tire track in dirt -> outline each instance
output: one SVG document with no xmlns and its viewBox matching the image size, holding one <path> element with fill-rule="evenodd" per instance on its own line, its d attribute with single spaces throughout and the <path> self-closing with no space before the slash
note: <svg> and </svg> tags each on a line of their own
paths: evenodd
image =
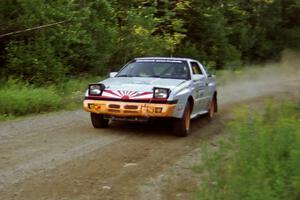
<svg viewBox="0 0 300 200">
<path fill-rule="evenodd" d="M 119 141 L 125 138 L 125 137 L 102 137 L 98 139 L 88 141 L 80 144 L 69 149 L 65 151 L 58 152 L 56 151 L 55 153 L 51 152 L 42 155 L 26 161 L 28 162 L 19 164 L 14 167 L 12 167 L 5 169 L 0 169 L 0 190 L 5 188 L 5 185 L 11 185 L 19 182 L 25 179 L 42 171 L 45 171 L 53 169 L 65 163 L 75 159 L 96 150 L 105 146 Z"/>
</svg>

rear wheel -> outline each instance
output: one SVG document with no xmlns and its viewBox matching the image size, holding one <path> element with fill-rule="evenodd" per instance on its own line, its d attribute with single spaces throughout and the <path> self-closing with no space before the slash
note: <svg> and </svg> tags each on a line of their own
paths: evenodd
<svg viewBox="0 0 300 200">
<path fill-rule="evenodd" d="M 189 103 L 189 101 L 186 105 L 184 113 L 182 118 L 178 119 L 174 119 L 173 124 L 173 131 L 175 135 L 182 137 L 184 137 L 188 135 L 190 131 L 190 125 L 191 121 L 190 117 L 191 113 L 191 107 Z"/>
<path fill-rule="evenodd" d="M 208 120 L 210 120 L 214 117 L 217 107 L 217 101 L 215 96 L 214 96 L 209 105 L 209 107 L 208 112 L 206 116 Z"/>
<path fill-rule="evenodd" d="M 101 114 L 91 113 L 91 121 L 94 128 L 104 128 L 108 127 L 109 120 L 108 119 L 104 119 L 104 116 Z"/>
</svg>

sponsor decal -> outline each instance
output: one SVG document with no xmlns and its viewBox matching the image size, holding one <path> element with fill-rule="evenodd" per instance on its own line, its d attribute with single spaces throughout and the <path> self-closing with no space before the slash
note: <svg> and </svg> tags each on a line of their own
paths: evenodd
<svg viewBox="0 0 300 200">
<path fill-rule="evenodd" d="M 130 91 L 118 90 L 114 91 L 110 90 L 104 90 L 102 94 L 102 97 L 113 98 L 122 99 L 126 100 L 131 99 L 135 100 L 142 99 L 151 99 L 153 96 L 153 92 L 142 92 Z"/>
</svg>

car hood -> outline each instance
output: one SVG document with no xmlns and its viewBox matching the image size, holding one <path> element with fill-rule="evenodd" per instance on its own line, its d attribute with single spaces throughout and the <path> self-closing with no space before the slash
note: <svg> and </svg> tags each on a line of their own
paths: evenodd
<svg viewBox="0 0 300 200">
<path fill-rule="evenodd" d="M 140 77 L 113 77 L 115 78 L 110 78 L 100 82 L 105 85 L 106 89 L 113 90 L 124 90 L 128 91 L 147 92 L 151 92 L 153 91 L 153 87 L 160 87 L 172 89 L 184 82 L 187 80 L 178 79 L 174 79 L 156 78 L 152 78 L 146 77 L 148 78 Z"/>
</svg>

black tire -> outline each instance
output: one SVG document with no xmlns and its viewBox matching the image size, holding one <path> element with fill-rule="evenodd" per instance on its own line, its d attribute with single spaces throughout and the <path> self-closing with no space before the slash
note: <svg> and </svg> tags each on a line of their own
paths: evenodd
<svg viewBox="0 0 300 200">
<path fill-rule="evenodd" d="M 191 107 L 189 102 L 188 102 L 185 107 L 184 113 L 182 118 L 179 119 L 175 118 L 173 122 L 173 131 L 175 135 L 181 137 L 185 137 L 189 135 L 190 129 L 190 123 L 191 123 L 190 119 L 191 111 L 192 113 Z"/>
<path fill-rule="evenodd" d="M 210 122 L 214 117 L 215 113 L 217 112 L 217 108 L 218 109 L 216 96 L 214 96 L 211 101 L 209 105 L 208 112 L 206 115 L 206 117 Z"/>
<path fill-rule="evenodd" d="M 101 114 L 91 113 L 91 121 L 94 128 L 107 128 L 108 126 L 109 121 L 108 119 L 104 119 L 104 116 Z"/>
</svg>

